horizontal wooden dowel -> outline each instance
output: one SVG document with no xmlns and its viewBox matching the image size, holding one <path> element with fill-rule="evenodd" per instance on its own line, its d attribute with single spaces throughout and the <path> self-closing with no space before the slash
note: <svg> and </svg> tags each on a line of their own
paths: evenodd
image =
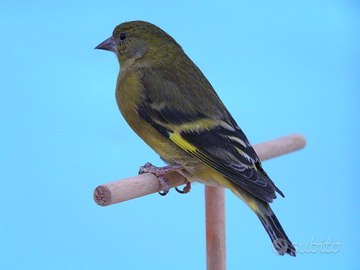
<svg viewBox="0 0 360 270">
<path fill-rule="evenodd" d="M 101 206 L 106 206 L 133 199 L 154 193 L 162 190 L 162 187 L 158 179 L 154 174 L 148 173 L 143 174 L 139 175 L 101 185 L 96 188 L 94 192 L 94 199 L 97 204 Z M 169 180 L 167 182 L 171 188 L 179 186 L 185 184 L 185 178 L 177 172 L 171 172 L 164 177 Z"/>
<path fill-rule="evenodd" d="M 97 204 L 101 206 L 105 206 L 125 201 L 154 193 L 163 190 L 156 176 L 152 174 L 146 173 L 140 175 L 104 184 L 97 187 L 94 192 L 94 199 Z M 293 134 L 272 140 L 254 145 L 254 149 L 262 161 L 286 154 L 303 148 L 306 144 L 306 140 L 304 136 L 300 134 Z M 171 188 L 174 187 L 185 184 L 185 178 L 175 171 L 166 175 L 165 178 L 168 179 L 168 183 Z"/>
<path fill-rule="evenodd" d="M 289 153 L 299 150 L 305 147 L 306 143 L 306 139 L 305 136 L 299 133 L 289 135 L 285 136 L 254 145 L 253 146 L 261 161 L 268 160 Z"/>
</svg>

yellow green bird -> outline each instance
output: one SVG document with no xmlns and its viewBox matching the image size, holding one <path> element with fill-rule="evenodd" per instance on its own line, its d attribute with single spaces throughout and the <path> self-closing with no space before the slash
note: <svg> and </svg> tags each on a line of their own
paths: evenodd
<svg viewBox="0 0 360 270">
<path fill-rule="evenodd" d="M 176 170 L 190 182 L 197 182 L 212 186 L 225 187 L 229 189 L 252 209 L 260 220 L 268 233 L 275 248 L 280 255 L 287 253 L 295 257 L 295 249 L 282 228 L 278 220 L 269 205 L 276 197 L 275 191 L 283 196 L 282 192 L 278 189 L 263 169 L 260 160 L 246 137 L 222 102 L 209 82 L 200 70 L 189 58 L 178 43 L 168 34 L 153 24 L 142 21 L 133 21 L 120 24 L 114 30 L 112 36 L 95 48 L 111 51 L 115 53 L 120 64 L 120 71 L 117 79 L 116 90 L 116 100 L 123 117 L 140 138 L 146 142 L 169 166 L 155 169 L 151 164 L 147 164 L 141 171 L 156 173 L 161 178 L 167 171 Z M 163 182 L 165 194 L 169 188 Z M 189 183 L 184 192 L 190 189 Z"/>
</svg>

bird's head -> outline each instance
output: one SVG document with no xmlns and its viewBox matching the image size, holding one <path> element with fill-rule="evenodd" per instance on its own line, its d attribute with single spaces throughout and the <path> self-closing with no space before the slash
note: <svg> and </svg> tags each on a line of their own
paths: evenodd
<svg viewBox="0 0 360 270">
<path fill-rule="evenodd" d="M 174 57 L 176 54 L 183 53 L 183 51 L 178 43 L 168 34 L 156 26 L 150 23 L 142 21 L 132 21 L 130 22 L 126 22 L 119 25 L 114 29 L 112 36 L 97 46 L 95 49 L 101 49 L 114 52 L 117 56 L 121 67 L 128 65 L 130 65 L 139 59 L 147 65 L 156 65 L 156 62 Z"/>
</svg>

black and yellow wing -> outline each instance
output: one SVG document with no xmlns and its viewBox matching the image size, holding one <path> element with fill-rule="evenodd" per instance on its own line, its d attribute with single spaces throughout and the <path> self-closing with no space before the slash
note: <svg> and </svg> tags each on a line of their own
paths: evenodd
<svg viewBox="0 0 360 270">
<path fill-rule="evenodd" d="M 210 84 L 205 86 L 210 88 L 207 98 L 201 95 L 199 90 L 192 92 L 186 87 L 179 88 L 176 83 L 165 78 L 152 70 L 152 74 L 142 77 L 144 86 L 143 98 L 137 108 L 137 112 L 140 117 L 155 128 L 160 134 L 173 142 L 187 152 L 253 195 L 266 202 L 272 202 L 276 197 L 275 191 L 284 196 L 274 184 L 263 169 L 257 155 L 244 134 L 218 97 Z M 210 94 L 211 101 L 208 100 Z M 156 87 L 156 91 L 152 90 Z"/>
</svg>

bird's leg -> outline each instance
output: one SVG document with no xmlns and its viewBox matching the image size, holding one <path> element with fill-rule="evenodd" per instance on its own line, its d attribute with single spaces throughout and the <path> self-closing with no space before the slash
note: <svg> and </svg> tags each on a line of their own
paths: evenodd
<svg viewBox="0 0 360 270">
<path fill-rule="evenodd" d="M 191 188 L 191 184 L 187 179 L 186 182 L 186 186 L 182 189 L 184 190 L 180 190 L 176 187 L 175 186 L 176 191 L 182 194 L 186 194 L 186 193 L 190 192 Z"/>
<path fill-rule="evenodd" d="M 157 167 L 148 162 L 143 166 L 141 166 L 139 170 L 139 174 L 146 173 L 151 173 L 157 176 L 161 185 L 163 186 L 163 193 L 159 192 L 160 195 L 164 196 L 169 192 L 170 188 L 164 176 L 168 173 L 179 170 L 184 168 L 180 165 L 172 165 L 161 167 Z"/>
</svg>

